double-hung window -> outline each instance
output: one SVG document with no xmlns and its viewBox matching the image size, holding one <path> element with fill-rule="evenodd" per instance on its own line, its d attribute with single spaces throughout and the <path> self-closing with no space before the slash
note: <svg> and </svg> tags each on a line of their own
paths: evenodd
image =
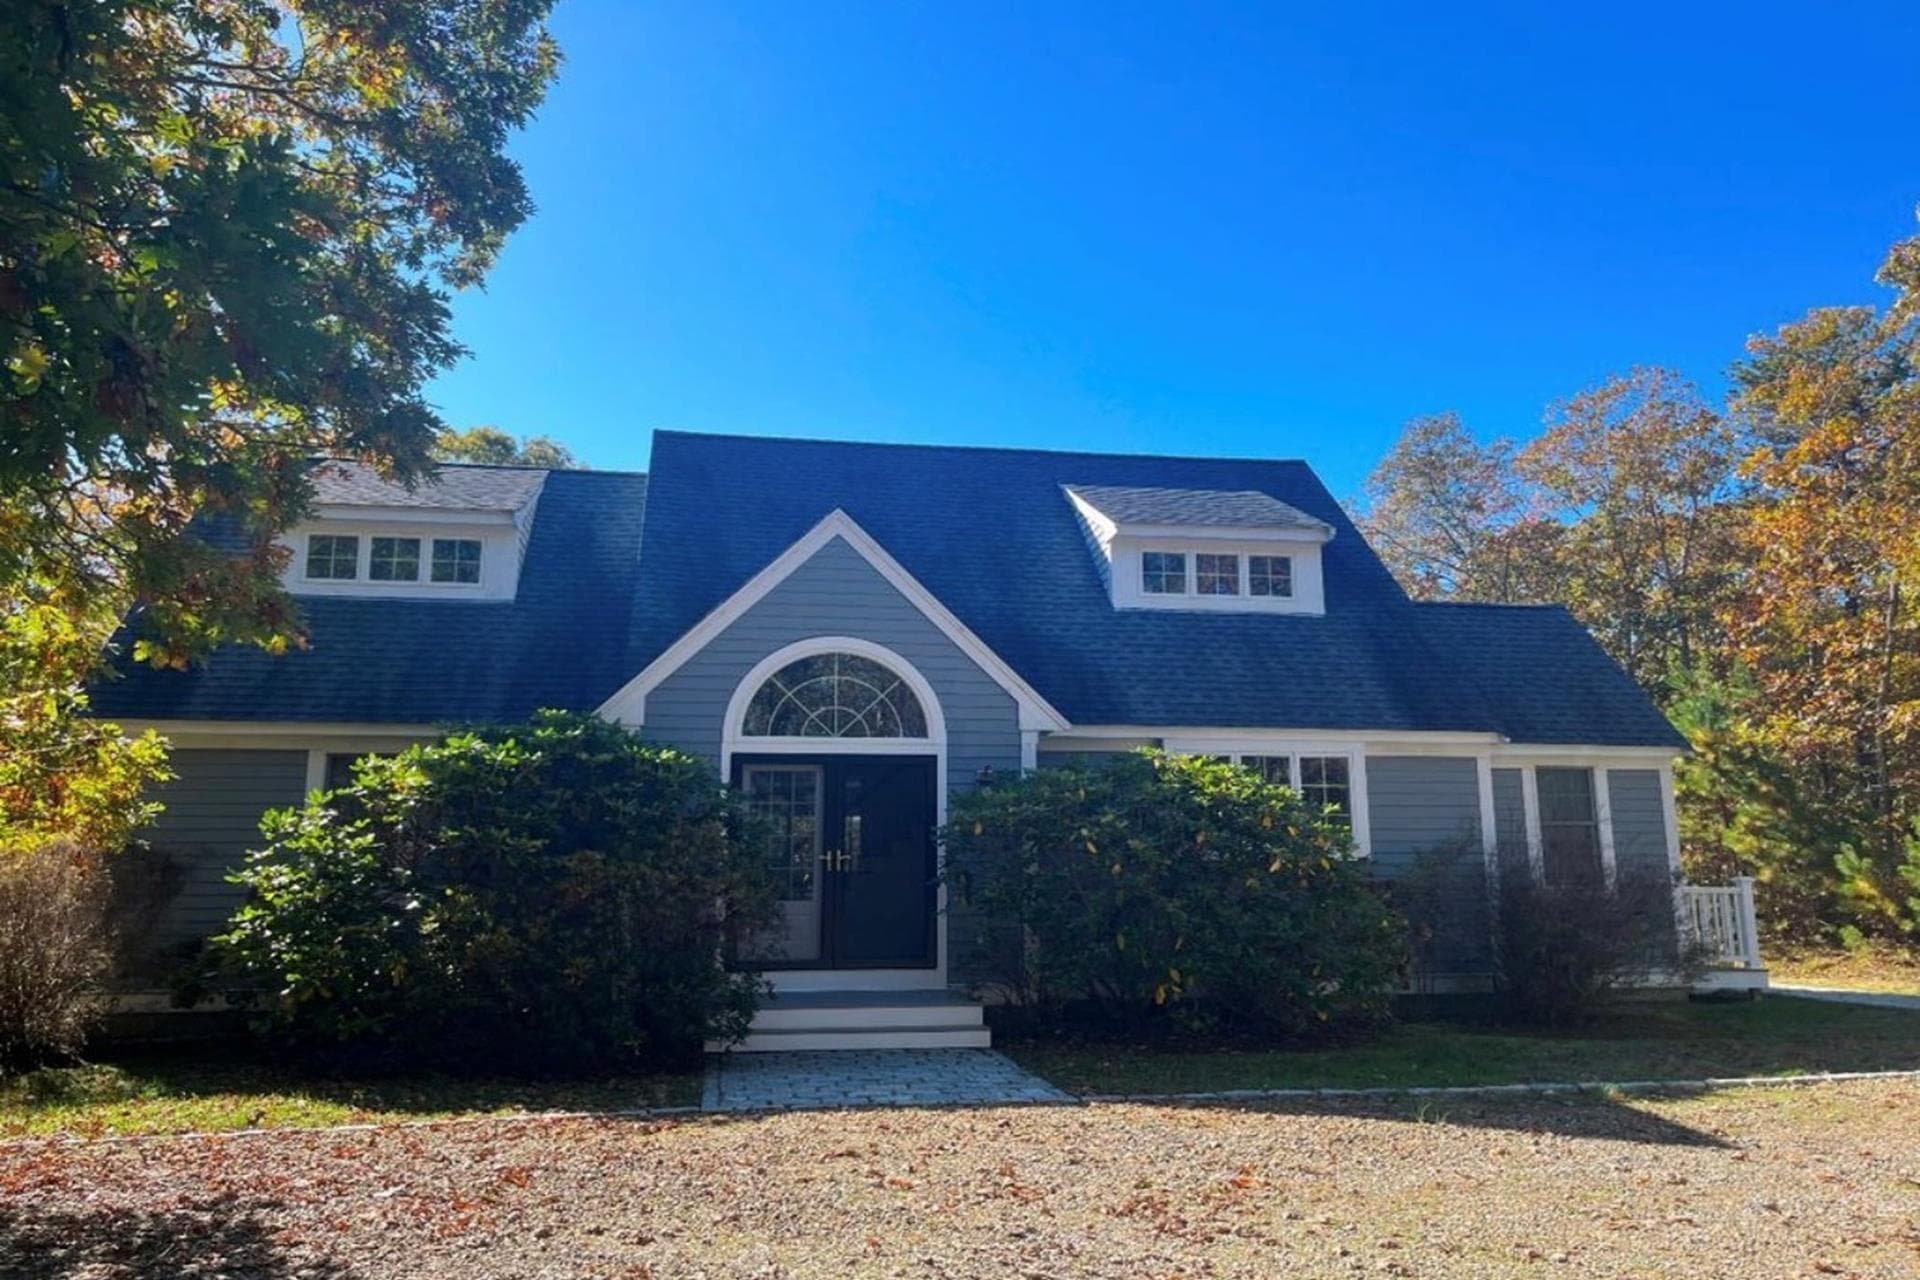
<svg viewBox="0 0 1920 1280">
<path fill-rule="evenodd" d="M 1543 877 L 1549 886 L 1598 885 L 1604 880 L 1604 863 L 1592 768 L 1540 766 L 1535 770 Z"/>
<path fill-rule="evenodd" d="M 1353 824 L 1353 768 L 1350 756 L 1300 753 L 1264 754 L 1248 752 L 1223 757 L 1252 770 L 1268 782 L 1297 789 L 1307 806 L 1316 812 L 1328 811 L 1350 829 Z"/>
</svg>

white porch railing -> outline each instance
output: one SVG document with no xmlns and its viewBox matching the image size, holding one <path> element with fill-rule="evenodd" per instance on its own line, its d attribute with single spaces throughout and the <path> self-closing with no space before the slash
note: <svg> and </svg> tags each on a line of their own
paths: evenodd
<svg viewBox="0 0 1920 1280">
<path fill-rule="evenodd" d="M 1693 937 L 1707 949 L 1709 963 L 1715 967 L 1754 970 L 1764 970 L 1758 941 L 1752 877 L 1740 876 L 1727 886 L 1681 885 L 1682 917 Z"/>
</svg>

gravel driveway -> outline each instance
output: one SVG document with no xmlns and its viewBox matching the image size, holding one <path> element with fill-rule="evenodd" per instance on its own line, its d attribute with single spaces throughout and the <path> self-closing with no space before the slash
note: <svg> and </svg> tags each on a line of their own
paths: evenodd
<svg viewBox="0 0 1920 1280">
<path fill-rule="evenodd" d="M 791 1114 L 656 1121 L 502 1121 L 429 1128 L 77 1145 L 37 1142 L 0 1147 L 0 1276 L 334 1277 L 1027 1276 L 1727 1276 L 1920 1276 L 1920 1087 L 1906 1080 L 1744 1092 L 1658 1102 L 1530 1099 L 1403 1106 L 1344 1104 L 1280 1110 L 1119 1106 Z"/>
</svg>

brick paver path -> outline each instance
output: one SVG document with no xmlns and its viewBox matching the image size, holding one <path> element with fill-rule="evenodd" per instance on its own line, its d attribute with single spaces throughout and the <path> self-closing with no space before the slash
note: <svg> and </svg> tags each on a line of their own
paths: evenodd
<svg viewBox="0 0 1920 1280">
<path fill-rule="evenodd" d="M 849 1107 L 1031 1103 L 1065 1103 L 1074 1098 L 1025 1071 L 1003 1055 L 984 1049 L 912 1049 L 832 1052 L 785 1052 L 714 1055 L 709 1058 L 703 1107 L 710 1111 L 831 1109 Z"/>
</svg>

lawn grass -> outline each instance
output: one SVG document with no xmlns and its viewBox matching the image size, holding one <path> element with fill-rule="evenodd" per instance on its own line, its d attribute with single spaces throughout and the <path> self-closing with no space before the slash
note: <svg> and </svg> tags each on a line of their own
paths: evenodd
<svg viewBox="0 0 1920 1280">
<path fill-rule="evenodd" d="M 698 1103 L 701 1085 L 699 1074 L 629 1076 L 587 1081 L 528 1081 L 419 1075 L 367 1078 L 306 1077 L 290 1067 L 256 1061 L 197 1058 L 171 1054 L 0 1076 L 0 1139 L 61 1134 L 92 1137 L 289 1127 L 306 1128 L 365 1122 L 397 1122 L 471 1115 L 563 1110 L 617 1110 Z"/>
<path fill-rule="evenodd" d="M 1772 996 L 1758 1001 L 1664 1002 L 1636 1004 L 1581 1030 L 1551 1032 L 1446 1022 L 1404 1022 L 1357 1046 L 1318 1049 L 1188 1052 L 1123 1045 L 1035 1041 L 997 1045 L 1033 1072 L 1074 1093 L 1167 1093 L 1299 1087 L 1405 1087 L 1561 1081 L 1617 1081 L 1758 1075 L 1789 1076 L 1820 1072 L 1920 1068 L 1920 1012 L 1823 1003 Z"/>
<path fill-rule="evenodd" d="M 1771 977 L 1777 982 L 1896 994 L 1920 994 L 1920 953 L 1881 946 L 1868 946 L 1853 950 L 1769 951 L 1765 957 Z"/>
</svg>

